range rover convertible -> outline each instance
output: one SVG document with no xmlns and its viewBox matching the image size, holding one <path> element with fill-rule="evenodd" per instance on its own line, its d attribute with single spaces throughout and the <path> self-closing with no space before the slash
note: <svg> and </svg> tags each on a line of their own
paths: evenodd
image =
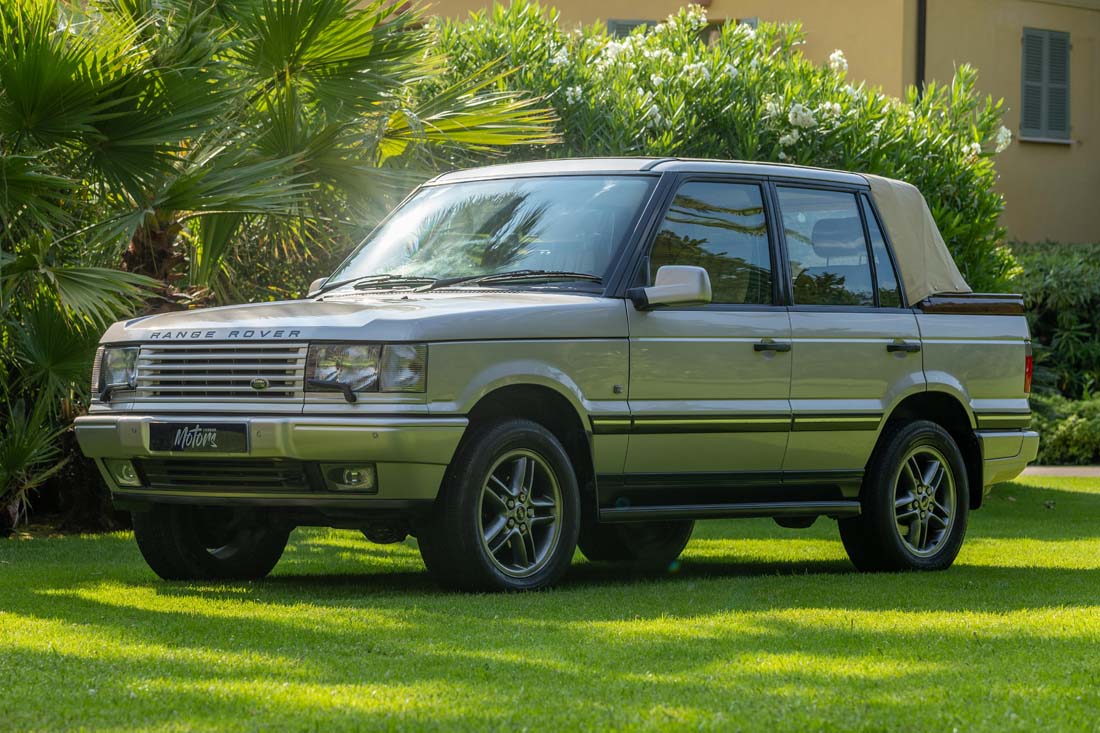
<svg viewBox="0 0 1100 733">
<path fill-rule="evenodd" d="M 836 519 L 847 554 L 860 571 L 944 570 L 959 553 L 970 511 L 979 508 L 991 485 L 1017 476 L 1037 452 L 1038 435 L 1028 429 L 1032 361 L 1028 330 L 1019 296 L 973 294 L 953 262 L 919 191 L 908 184 L 874 176 L 773 164 L 665 159 L 584 159 L 503 165 L 443 174 L 418 189 L 303 300 L 233 306 L 149 316 L 114 324 L 103 337 L 92 375 L 95 400 L 75 428 L 83 452 L 95 459 L 118 507 L 132 510 L 135 539 L 151 568 L 164 579 L 258 579 L 273 569 L 296 525 L 357 528 L 374 542 L 397 542 L 413 534 L 429 571 L 444 586 L 472 590 L 532 589 L 551 585 L 565 574 L 577 548 L 591 561 L 660 569 L 680 555 L 698 519 L 772 516 L 782 527 L 806 528 L 821 516 Z"/>
</svg>

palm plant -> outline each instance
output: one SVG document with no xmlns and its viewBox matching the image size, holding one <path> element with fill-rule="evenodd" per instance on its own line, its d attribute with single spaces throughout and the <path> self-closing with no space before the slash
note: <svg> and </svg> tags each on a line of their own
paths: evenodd
<svg viewBox="0 0 1100 733">
<path fill-rule="evenodd" d="M 0 6 L 0 346 L 0 418 L 31 420 L 18 404 L 28 398 L 49 408 L 31 416 L 49 425 L 81 403 L 94 341 L 105 323 L 141 308 L 176 307 L 188 292 L 217 300 L 267 296 L 245 272 L 233 272 L 239 260 L 286 279 L 282 292 L 300 290 L 308 277 L 287 269 L 349 243 L 362 219 L 437 167 L 506 145 L 551 143 L 551 114 L 520 94 L 500 91 L 504 71 L 494 63 L 421 97 L 411 91 L 443 65 L 417 13 L 390 0 L 88 0 L 5 0 Z"/>
</svg>

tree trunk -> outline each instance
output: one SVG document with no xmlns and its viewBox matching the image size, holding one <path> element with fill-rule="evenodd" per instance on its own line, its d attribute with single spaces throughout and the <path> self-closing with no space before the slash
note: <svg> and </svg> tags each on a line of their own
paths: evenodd
<svg viewBox="0 0 1100 733">
<path fill-rule="evenodd" d="M 122 256 L 123 269 L 159 280 L 167 286 L 181 277 L 180 267 L 184 262 L 184 257 L 177 247 L 178 236 L 181 230 L 179 222 L 169 215 L 158 211 L 151 219 L 136 230 L 127 249 Z"/>
</svg>

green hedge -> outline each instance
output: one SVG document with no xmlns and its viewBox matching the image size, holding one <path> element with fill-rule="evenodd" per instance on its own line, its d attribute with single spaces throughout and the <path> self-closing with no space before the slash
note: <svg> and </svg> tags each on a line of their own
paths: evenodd
<svg viewBox="0 0 1100 733">
<path fill-rule="evenodd" d="M 1100 245 L 1074 245 L 1046 242 L 1034 244 L 1017 244 L 1013 246 L 1022 267 L 1016 285 L 1025 297 L 1036 355 L 1038 390 L 1061 394 L 1072 399 L 1086 399 L 1100 393 Z"/>
<path fill-rule="evenodd" d="M 1100 398 L 1075 401 L 1056 395 L 1037 395 L 1031 397 L 1033 413 L 1032 427 L 1040 433 L 1040 450 L 1037 462 L 1041 464 L 1072 464 L 1083 465 L 1100 463 Z"/>
<path fill-rule="evenodd" d="M 466 21 L 437 20 L 437 45 L 448 58 L 447 69 L 421 83 L 428 94 L 499 59 L 517 71 L 496 82 L 501 90 L 525 90 L 546 98 L 558 115 L 562 144 L 511 150 L 506 158 L 618 155 L 671 156 L 779 161 L 875 173 L 907 180 L 921 189 L 962 272 L 976 291 L 1009 289 L 1017 264 L 1002 240 L 1004 233 L 998 222 L 1004 200 L 995 190 L 994 157 L 1012 137 L 1001 125 L 1002 104 L 976 92 L 977 71 L 962 65 L 949 85 L 929 84 L 920 98 L 911 87 L 902 101 L 848 80 L 844 54 L 837 50 L 825 65 L 817 65 L 802 55 L 803 32 L 799 25 L 763 24 L 757 29 L 731 23 L 712 30 L 701 7 L 688 6 L 653 28 L 638 27 L 627 38 L 614 38 L 599 24 L 563 31 L 554 10 L 520 2 L 472 14 Z"/>
</svg>

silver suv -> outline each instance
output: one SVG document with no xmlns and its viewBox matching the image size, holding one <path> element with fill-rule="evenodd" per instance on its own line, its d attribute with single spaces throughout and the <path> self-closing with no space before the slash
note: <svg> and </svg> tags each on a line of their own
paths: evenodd
<svg viewBox="0 0 1100 733">
<path fill-rule="evenodd" d="M 679 556 L 699 518 L 772 517 L 784 527 L 807 528 L 820 516 L 837 519 L 847 553 L 860 570 L 943 569 L 959 552 L 969 516 L 993 483 L 1015 477 L 1036 454 L 1038 435 L 1029 431 L 1030 339 L 1019 296 L 973 295 L 954 264 L 919 192 L 908 184 L 867 175 L 767 164 L 667 159 L 589 159 L 505 165 L 445 174 L 418 189 L 304 300 L 243 305 L 150 316 L 115 324 L 105 333 L 92 377 L 96 398 L 76 429 L 83 451 L 96 460 L 118 506 L 132 510 L 136 541 L 153 571 L 169 579 L 263 577 L 276 564 L 295 525 L 359 528 L 374 542 L 396 542 L 413 533 L 428 568 L 442 584 L 467 589 L 531 589 L 560 580 L 578 547 L 589 560 L 662 568 Z"/>
</svg>

